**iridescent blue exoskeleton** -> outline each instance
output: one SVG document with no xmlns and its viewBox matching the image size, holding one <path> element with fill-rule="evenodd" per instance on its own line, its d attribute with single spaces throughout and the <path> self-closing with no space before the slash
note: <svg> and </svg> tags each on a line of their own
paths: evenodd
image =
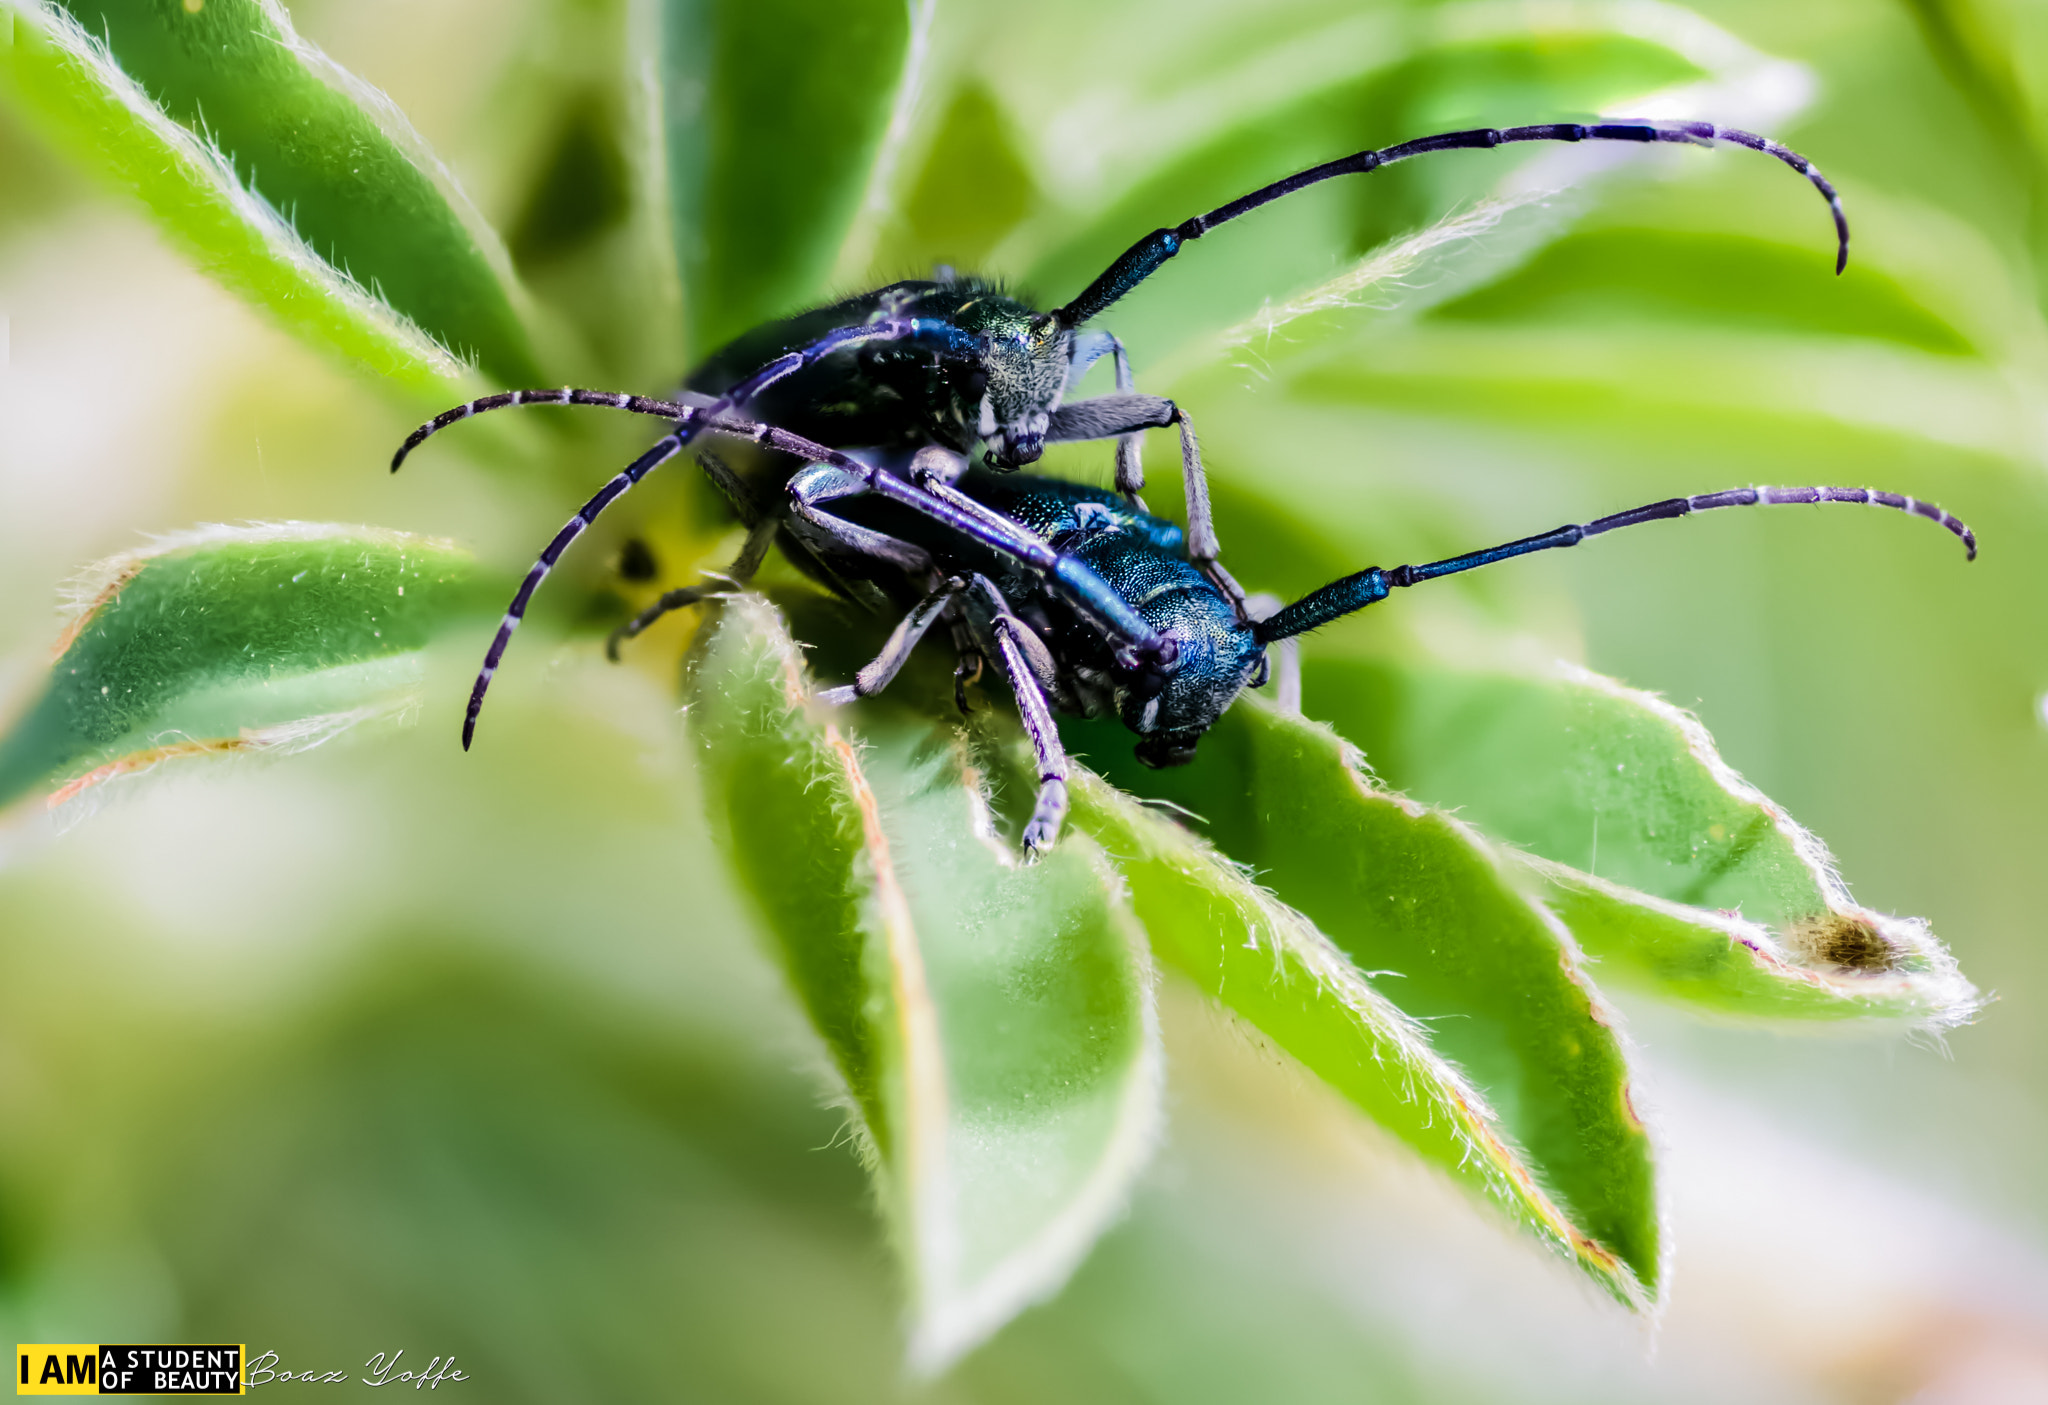
<svg viewBox="0 0 2048 1405">
<path fill-rule="evenodd" d="M 1832 502 L 1878 504 L 1937 520 L 1976 554 L 1971 531 L 1940 509 L 1899 494 L 1859 488 L 1746 488 L 1668 500 L 1427 565 L 1359 571 L 1285 606 L 1254 604 L 1222 565 L 1198 442 L 1182 406 L 1136 390 L 1122 343 L 1089 324 L 1194 239 L 1223 223 L 1312 184 L 1427 153 L 1537 141 L 1736 144 L 1773 156 L 1806 177 L 1828 202 L 1837 233 L 1837 273 L 1846 265 L 1849 232 L 1836 191 L 1802 155 L 1750 133 L 1699 122 L 1550 124 L 1441 134 L 1329 161 L 1139 241 L 1066 306 L 1040 312 L 986 280 L 951 275 L 899 283 L 756 328 L 710 356 L 672 400 L 569 388 L 502 392 L 450 410 L 413 432 L 393 460 L 393 470 L 430 434 L 478 412 L 534 404 L 604 406 L 668 419 L 672 431 L 603 487 L 553 539 L 524 580 L 490 647 L 469 701 L 462 742 L 468 748 L 487 687 L 536 589 L 569 545 L 624 491 L 705 434 L 754 446 L 741 469 L 705 450 L 698 459 L 750 529 L 739 557 L 712 581 L 671 592 L 612 636 L 611 651 L 666 612 L 745 585 L 773 545 L 833 590 L 907 611 L 877 659 L 823 697 L 841 703 L 886 687 L 932 624 L 947 621 L 958 660 L 956 694 L 990 662 L 1010 684 L 1037 757 L 1041 791 L 1022 843 L 1035 852 L 1054 842 L 1065 812 L 1067 764 L 1051 714 L 1115 715 L 1138 736 L 1137 757 L 1154 766 L 1181 764 L 1240 691 L 1269 681 L 1269 649 L 1411 585 L 1628 526 L 1730 505 Z M 1187 521 L 1184 529 L 1143 509 L 1140 440 L 1147 429 L 1178 429 Z M 1115 440 L 1115 491 L 1019 473 L 1051 442 Z M 1105 356 L 1114 362 L 1114 393 L 1070 399 L 1083 374 Z M 1295 695 L 1285 652 L 1277 656 L 1282 699 Z"/>
</svg>

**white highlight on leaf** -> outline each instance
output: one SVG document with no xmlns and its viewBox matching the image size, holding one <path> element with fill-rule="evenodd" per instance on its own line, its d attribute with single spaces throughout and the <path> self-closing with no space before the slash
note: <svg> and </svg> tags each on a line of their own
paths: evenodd
<svg viewBox="0 0 2048 1405">
<path fill-rule="evenodd" d="M 1513 39 L 1618 34 L 1662 46 L 1708 74 L 1704 82 L 1678 85 L 1616 107 L 1636 116 L 1666 115 L 1665 104 L 1691 100 L 1708 106 L 1669 114 L 1739 123 L 1783 120 L 1810 99 L 1817 85 L 1805 66 L 1765 54 L 1688 8 L 1658 0 L 1468 0 L 1420 12 L 1355 14 L 1292 41 L 1260 48 L 1235 70 L 1203 73 L 1200 82 L 1163 99 L 1138 89 L 1092 91 L 1037 125 L 1037 166 L 1064 204 L 1090 207 L 1127 185 L 1134 176 L 1196 149 L 1252 114 L 1299 100 L 1301 95 L 1382 72 L 1447 46 Z M 1643 151 L 1617 147 L 1616 156 L 1641 158 Z M 1587 147 L 1553 153 L 1570 157 L 1594 150 Z M 1538 184 L 1569 184 L 1543 176 Z M 1389 142 L 1421 133 L 1394 133 Z"/>
<path fill-rule="evenodd" d="M 865 279 L 884 225 L 895 209 L 898 176 L 924 94 L 931 47 L 931 34 L 936 14 L 936 0 L 907 0 L 909 31 L 903 67 L 885 130 L 876 150 L 860 202 L 837 255 L 830 276 L 834 286 L 851 286 Z"/>
<path fill-rule="evenodd" d="M 1369 301 L 1365 295 L 1374 290 L 1400 288 L 1434 251 L 1472 241 L 1497 228 L 1511 212 L 1542 200 L 1542 192 L 1526 192 L 1515 196 L 1485 201 L 1469 210 L 1451 215 L 1424 230 L 1386 244 L 1342 274 L 1285 303 L 1264 305 L 1256 314 L 1181 351 L 1155 373 L 1156 382 L 1166 386 L 1196 367 L 1211 364 L 1239 349 L 1252 349 L 1261 355 L 1271 350 L 1278 334 L 1290 324 L 1313 315 L 1368 306 L 1391 307 L 1391 303 Z"/>
</svg>

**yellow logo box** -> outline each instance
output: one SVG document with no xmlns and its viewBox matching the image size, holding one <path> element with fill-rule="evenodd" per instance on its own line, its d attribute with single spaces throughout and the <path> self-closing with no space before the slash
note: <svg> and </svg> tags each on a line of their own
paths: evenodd
<svg viewBox="0 0 2048 1405">
<path fill-rule="evenodd" d="M 247 1354 L 245 1345 L 179 1344 L 23 1344 L 17 1346 L 17 1395 L 238 1395 L 244 1393 Z"/>
</svg>

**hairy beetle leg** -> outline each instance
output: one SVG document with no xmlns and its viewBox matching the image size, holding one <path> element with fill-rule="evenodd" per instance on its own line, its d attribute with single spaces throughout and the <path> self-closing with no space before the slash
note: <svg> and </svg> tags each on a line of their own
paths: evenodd
<svg viewBox="0 0 2048 1405">
<path fill-rule="evenodd" d="M 607 637 L 605 648 L 607 658 L 614 663 L 619 662 L 619 647 L 625 641 L 636 637 L 668 613 L 745 588 L 760 567 L 773 541 L 778 524 L 774 518 L 763 518 L 752 526 L 738 556 L 723 572 L 712 573 L 714 579 L 702 585 L 671 590 Z"/>
<path fill-rule="evenodd" d="M 898 624 L 878 656 L 858 672 L 853 683 L 820 690 L 817 695 L 822 702 L 843 704 L 881 692 L 894 679 L 930 627 L 968 586 L 963 579 L 954 576 L 922 598 Z"/>
<path fill-rule="evenodd" d="M 1050 693 L 1057 680 L 1057 668 L 1042 639 L 1011 612 L 1008 602 L 992 581 L 977 572 L 968 582 L 969 594 L 963 604 L 971 626 L 986 640 L 981 650 L 999 660 L 1010 685 L 1034 755 L 1039 787 L 1033 813 L 1020 840 L 1027 856 L 1034 858 L 1054 846 L 1069 808 L 1067 758 L 1052 715 Z"/>
<path fill-rule="evenodd" d="M 1022 847 L 1033 857 L 1051 848 L 1056 841 L 1069 806 L 1067 787 L 1068 764 L 1045 691 L 1034 676 L 1018 643 L 1030 631 L 1007 610 L 992 622 L 992 633 L 1005 665 L 1023 724 L 1032 745 L 1040 786 L 1032 815 L 1023 832 Z"/>
</svg>

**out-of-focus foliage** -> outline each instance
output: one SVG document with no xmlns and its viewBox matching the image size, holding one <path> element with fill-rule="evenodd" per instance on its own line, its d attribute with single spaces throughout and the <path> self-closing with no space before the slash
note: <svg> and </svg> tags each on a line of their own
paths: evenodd
<svg viewBox="0 0 2048 1405">
<path fill-rule="evenodd" d="M 0 804 L 68 771 L 83 771 L 56 791 L 58 797 L 190 751 L 305 747 L 376 713 L 417 701 L 405 685 L 418 682 L 417 655 L 463 613 L 468 557 L 447 542 L 294 522 L 277 527 L 200 531 L 106 562 L 80 586 L 80 600 L 45 690 L 0 744 Z"/>
<path fill-rule="evenodd" d="M 912 667 L 887 702 L 815 717 L 787 685 L 802 669 L 765 604 L 728 606 L 674 723 L 687 618 L 641 640 L 630 671 L 596 663 L 601 630 L 735 546 L 703 488 L 674 473 L 580 543 L 503 672 L 477 753 L 455 753 L 471 648 L 422 647 L 469 606 L 451 593 L 396 644 L 341 640 L 366 677 L 387 650 L 423 679 L 425 727 L 278 765 L 178 766 L 52 846 L 23 806 L 1 852 L 0 1109 L 28 1134 L 0 1146 L 0 1310 L 21 1340 L 246 1338 L 300 1368 L 456 1352 L 492 1397 L 896 1398 L 905 1297 L 930 1399 L 1960 1399 L 2042 1375 L 2048 1284 L 2029 1169 L 2048 1146 L 2040 1023 L 2001 1017 L 1951 1035 L 1955 1065 L 1891 1044 L 1723 1037 L 1631 1006 L 1636 1048 L 1592 980 L 1757 1022 L 1859 1015 L 1952 1026 L 1974 998 L 1923 930 L 1873 910 L 1927 911 L 2009 1009 L 2048 990 L 2032 927 L 2041 841 L 2042 329 L 2033 301 L 2036 34 L 1994 9 L 1726 4 L 754 7 L 535 0 L 508 7 L 297 4 L 298 40 L 167 58 L 136 40 L 247 19 L 289 36 L 281 9 L 233 0 L 126 6 L 99 28 L 124 74 L 45 6 L 9 0 L 0 233 L 15 365 L 0 388 L 7 642 L 28 704 L 47 687 L 36 606 L 75 563 L 206 517 L 353 518 L 457 537 L 512 570 L 638 439 L 624 426 L 477 425 L 395 484 L 378 470 L 412 407 L 382 392 L 452 375 L 405 318 L 502 378 L 595 361 L 654 391 L 718 338 L 784 306 L 952 261 L 1062 297 L 1138 234 L 1325 156 L 1441 127 L 1609 112 L 1703 115 L 1792 139 L 1844 186 L 1858 234 L 1850 275 L 1830 281 L 1821 211 L 1796 178 L 1741 151 L 1468 153 L 1322 189 L 1204 241 L 1115 312 L 1145 384 L 1181 398 L 1211 446 L 1227 558 L 1251 586 L 1294 594 L 1371 561 L 1421 560 L 1656 497 L 1747 481 L 1877 481 L 1956 508 L 1987 542 L 1968 572 L 1925 525 L 1842 511 L 1716 514 L 1405 594 L 1309 642 L 1307 710 L 1364 750 L 1248 703 L 1183 774 L 1140 775 L 1115 729 L 1074 727 L 1069 742 L 1153 808 L 1084 775 L 1068 846 L 1026 871 L 1001 847 L 1029 785 L 1000 714 L 955 734 L 940 670 Z M 1655 1365 L 1617 1320 L 1370 1132 L 1361 1109 L 1639 1302 L 1677 1280 Z M 166 265 L 120 206 L 91 202 L 30 129 L 138 193 L 177 243 L 301 338 L 382 373 L 352 381 Z M 876 626 L 771 577 L 828 677 L 873 649 Z M 1836 844 L 1859 908 L 1809 840 L 1669 708 L 1551 662 L 1561 656 L 1699 707 L 1732 764 Z M 508 237 L 527 296 L 491 248 L 394 112 L 409 115 Z M 1136 921 L 1159 957 L 1172 1131 L 1148 1174 L 1158 1051 Z M 158 632 L 137 667 L 167 700 L 224 662 Z M 261 145 L 299 112 L 360 133 L 364 163 Z M 214 733 L 275 721 L 270 681 L 206 714 Z M 830 1062 L 853 1108 L 819 1113 L 791 1067 Z M 874 1193 L 827 1142 L 851 1115 L 875 1164 Z M 230 591 L 198 641 L 255 615 L 254 593 Z M 1653 1183 L 1643 1119 L 1663 1109 L 1671 1146 Z M 290 667 L 337 679 L 324 626 Z M 892 1290 L 864 1198 L 873 1192 L 898 1254 Z M 427 220 L 364 219 L 401 186 Z M 617 569 L 628 534 L 651 546 L 656 577 Z M 1074 448 L 1056 466 L 1100 482 L 1107 456 Z M 902 998 L 913 971 L 929 980 L 921 1028 Z"/>
<path fill-rule="evenodd" d="M 465 202 L 435 187 L 439 170 L 395 110 L 298 38 L 281 8 L 260 0 L 213 0 L 211 7 L 132 0 L 83 0 L 75 5 L 8 4 L 8 80 L 22 107 L 87 164 L 136 193 L 203 267 L 302 331 L 385 376 L 445 393 L 459 382 L 456 358 L 479 360 L 494 375 L 526 381 L 539 375 L 526 334 L 476 232 L 464 224 Z"/>
</svg>

